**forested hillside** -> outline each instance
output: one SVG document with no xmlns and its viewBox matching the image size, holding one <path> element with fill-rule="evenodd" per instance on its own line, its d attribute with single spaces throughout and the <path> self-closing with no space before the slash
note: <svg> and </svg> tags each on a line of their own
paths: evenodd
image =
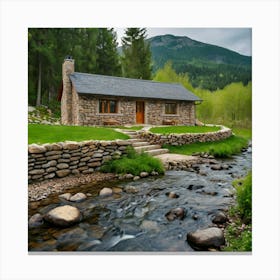
<svg viewBox="0 0 280 280">
<path fill-rule="evenodd" d="M 194 93 L 204 101 L 196 107 L 196 113 L 199 120 L 205 123 L 209 123 L 222 124 L 230 126 L 234 126 L 250 128 L 252 123 L 252 84 L 250 81 L 247 85 L 243 85 L 241 82 L 228 84 L 224 89 L 212 91 L 205 89 L 193 87 L 187 74 L 177 74 L 172 67 L 171 63 L 167 63 L 163 68 L 157 71 L 154 80 L 164 82 L 174 82 L 182 84 L 186 88 Z"/>
<path fill-rule="evenodd" d="M 151 47 L 153 66 L 153 71 L 155 72 L 163 67 L 167 61 L 171 62 L 176 73 L 187 73 L 193 86 L 212 90 L 220 89 L 233 82 L 242 82 L 245 86 L 251 79 L 251 57 L 242 55 L 224 48 L 196 41 L 186 37 L 170 35 L 162 35 L 148 39 Z"/>
</svg>

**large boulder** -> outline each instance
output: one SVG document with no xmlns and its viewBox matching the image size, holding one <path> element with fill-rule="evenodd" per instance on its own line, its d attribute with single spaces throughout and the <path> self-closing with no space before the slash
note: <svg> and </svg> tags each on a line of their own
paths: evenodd
<svg viewBox="0 0 280 280">
<path fill-rule="evenodd" d="M 71 193 L 66 193 L 59 195 L 59 198 L 67 200 L 71 200 L 70 199 L 72 195 Z"/>
<path fill-rule="evenodd" d="M 58 226 L 66 227 L 76 223 L 80 221 L 82 217 L 82 216 L 78 208 L 68 205 L 63 205 L 65 206 L 60 206 L 55 208 L 51 210 L 46 214 L 45 213 L 44 219 L 48 222 Z"/>
<path fill-rule="evenodd" d="M 35 153 L 35 154 L 39 153 L 43 153 L 46 152 L 47 149 L 43 146 L 41 146 L 36 144 L 32 144 L 28 146 L 28 152 L 32 154 Z"/>
<path fill-rule="evenodd" d="M 56 175 L 61 178 L 62 177 L 64 177 L 70 174 L 71 172 L 71 171 L 67 169 L 64 169 L 56 171 Z"/>
<path fill-rule="evenodd" d="M 183 220 L 185 216 L 185 209 L 181 207 L 179 207 L 177 208 L 171 209 L 165 216 L 168 221 L 172 221 L 176 219 L 178 219 Z"/>
<path fill-rule="evenodd" d="M 212 220 L 213 223 L 218 224 L 223 224 L 227 222 L 227 220 L 228 220 L 226 215 L 222 212 L 218 212 L 218 214 L 217 212 Z"/>
<path fill-rule="evenodd" d="M 88 197 L 83 193 L 76 193 L 75 195 L 71 196 L 69 200 L 72 202 L 79 202 L 83 201 Z"/>
<path fill-rule="evenodd" d="M 216 165 L 212 165 L 211 168 L 213 170 L 222 170 L 223 168 L 221 164 L 214 164 Z"/>
<path fill-rule="evenodd" d="M 225 240 L 223 232 L 220 228 L 214 227 L 210 227 L 210 228 L 194 231 L 196 232 L 191 232 L 187 234 L 187 240 L 191 247 L 196 250 L 207 250 L 213 248 L 217 248 L 218 250 L 221 246 L 225 244 Z"/>
<path fill-rule="evenodd" d="M 34 215 L 30 217 L 28 224 L 29 229 L 30 228 L 37 227 L 43 224 L 43 216 L 41 214 L 38 213 L 34 214 Z"/>
<path fill-rule="evenodd" d="M 104 187 L 106 188 L 101 189 L 101 191 L 99 193 L 100 196 L 109 196 L 113 194 L 113 190 L 110 188 Z"/>
</svg>

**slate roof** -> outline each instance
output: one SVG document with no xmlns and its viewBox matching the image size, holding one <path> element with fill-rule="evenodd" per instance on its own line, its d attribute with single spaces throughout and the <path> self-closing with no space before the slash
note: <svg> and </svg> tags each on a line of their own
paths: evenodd
<svg viewBox="0 0 280 280">
<path fill-rule="evenodd" d="M 196 96 L 192 93 L 184 88 L 181 84 L 171 83 L 165 83 L 146 80 L 125 78 L 110 76 L 92 74 L 88 74 L 75 72 L 69 76 L 75 87 L 76 91 L 81 94 L 92 94 L 112 96 L 132 97 L 139 98 L 150 98 L 171 100 L 200 101 L 201 99 Z"/>
</svg>

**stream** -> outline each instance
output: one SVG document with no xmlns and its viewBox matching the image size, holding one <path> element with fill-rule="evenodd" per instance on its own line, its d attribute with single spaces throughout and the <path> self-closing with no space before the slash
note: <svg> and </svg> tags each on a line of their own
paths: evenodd
<svg viewBox="0 0 280 280">
<path fill-rule="evenodd" d="M 218 211 L 226 211 L 235 201 L 235 190 L 232 186 L 232 181 L 237 178 L 245 176 L 252 166 L 251 146 L 246 151 L 229 159 L 223 160 L 218 160 L 221 164 L 229 166 L 228 170 L 211 170 L 211 164 L 201 164 L 197 167 L 200 172 L 190 171 L 167 171 L 165 175 L 160 177 L 149 177 L 136 181 L 104 182 L 94 186 L 90 184 L 71 189 L 67 191 L 73 194 L 81 192 L 91 195 L 83 202 L 71 202 L 59 199 L 57 194 L 51 195 L 46 199 L 33 203 L 29 203 L 29 217 L 37 213 L 44 214 L 55 207 L 67 204 L 78 207 L 83 215 L 83 220 L 79 223 L 67 228 L 61 228 L 45 223 L 41 226 L 29 229 L 28 251 L 66 251 L 127 252 L 187 252 L 194 251 L 186 240 L 187 233 L 193 231 L 213 226 L 212 219 Z M 166 215 L 172 208 L 182 207 L 186 216 L 182 219 L 167 220 Z M 111 187 L 115 191 L 112 196 L 104 197 L 97 195 L 103 187 Z M 169 192 L 177 194 L 175 198 L 170 198 Z"/>
</svg>

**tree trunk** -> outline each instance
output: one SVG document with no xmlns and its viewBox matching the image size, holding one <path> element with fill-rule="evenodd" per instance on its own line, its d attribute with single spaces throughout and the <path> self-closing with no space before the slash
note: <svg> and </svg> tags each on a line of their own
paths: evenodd
<svg viewBox="0 0 280 280">
<path fill-rule="evenodd" d="M 50 104 L 53 99 L 53 98 L 55 95 L 55 88 L 52 84 L 49 88 L 48 97 L 48 104 Z"/>
<path fill-rule="evenodd" d="M 42 70 L 42 65 L 40 57 L 39 58 L 38 74 L 38 78 L 37 93 L 36 106 L 40 106 L 41 104 L 41 86 Z"/>
</svg>

